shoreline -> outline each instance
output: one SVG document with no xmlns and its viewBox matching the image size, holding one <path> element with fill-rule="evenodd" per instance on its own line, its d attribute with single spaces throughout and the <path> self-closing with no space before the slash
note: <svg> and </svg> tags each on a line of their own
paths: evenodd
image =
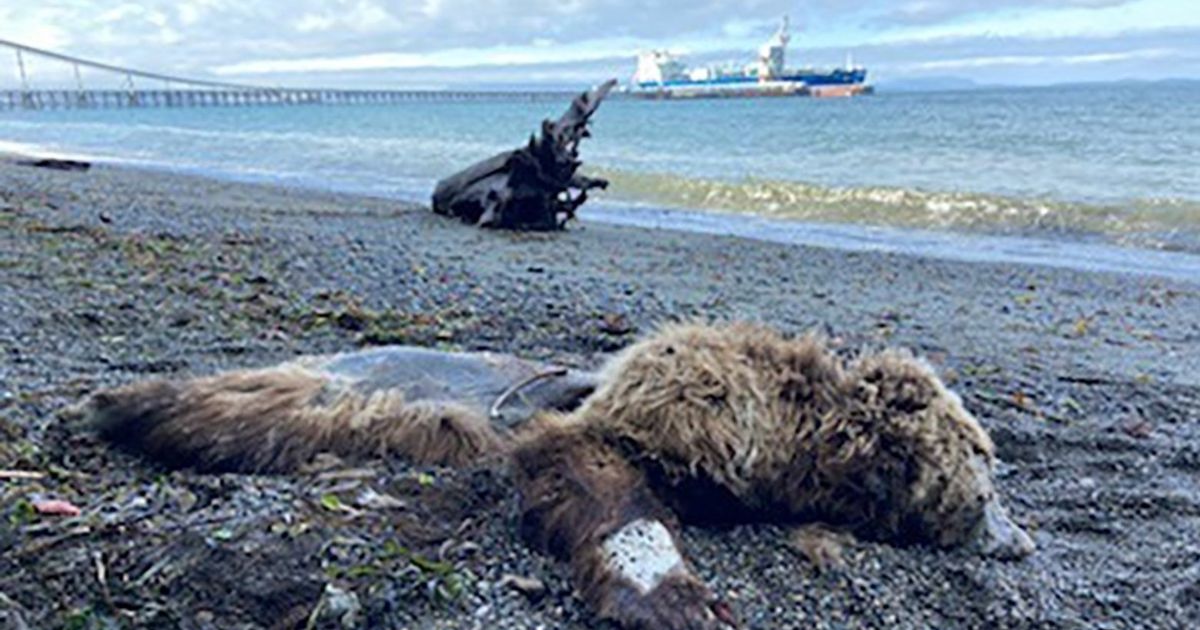
<svg viewBox="0 0 1200 630">
<path fill-rule="evenodd" d="M 1003 230 L 938 229 L 896 225 L 814 221 L 716 209 L 664 206 L 646 202 L 631 202 L 599 197 L 580 209 L 581 220 L 636 227 L 733 236 L 788 245 L 809 246 L 847 251 L 896 253 L 964 262 L 1032 264 L 1082 271 L 1116 272 L 1186 281 L 1200 277 L 1200 253 L 1185 250 L 1110 242 L 1105 235 L 1084 233 L 1071 236 L 1035 233 L 1007 233 Z M 82 153 L 47 151 L 12 142 L 0 144 L 0 159 L 9 160 L 25 155 L 86 160 L 105 167 L 204 178 L 234 183 L 284 187 L 311 194 L 325 193 L 386 199 L 400 204 L 428 205 L 413 189 L 404 188 L 391 192 L 336 185 L 332 180 L 306 184 L 302 175 L 220 172 L 207 167 L 140 161 Z"/>
<path fill-rule="evenodd" d="M 1019 236 L 872 225 L 812 222 L 710 211 L 645 207 L 582 210 L 580 217 L 625 226 L 731 236 L 780 244 L 850 251 L 889 253 L 967 263 L 1010 264 L 1051 267 L 1083 272 L 1109 272 L 1186 281 L 1200 277 L 1200 254 L 1110 244 L 1101 242 L 1056 240 L 1048 237 Z"/>
<path fill-rule="evenodd" d="M 416 245 L 424 256 L 449 244 L 495 244 L 511 259 L 524 260 L 523 242 L 537 248 L 534 257 L 547 262 L 560 239 L 564 248 L 595 246 L 610 263 L 631 263 L 612 268 L 617 273 L 641 266 L 658 271 L 663 260 L 638 261 L 626 250 L 651 244 L 654 258 L 667 258 L 668 267 L 677 263 L 671 259 L 692 249 L 713 254 L 705 267 L 719 261 L 714 281 L 681 292 L 692 298 L 708 289 L 721 289 L 727 275 L 749 283 L 764 261 L 777 272 L 758 289 L 787 293 L 805 288 L 803 282 L 788 283 L 786 276 L 805 277 L 804 270 L 778 260 L 817 263 L 824 269 L 840 269 L 827 281 L 837 282 L 841 267 L 853 262 L 855 275 L 884 274 L 898 280 L 904 272 L 950 282 L 957 287 L 969 277 L 981 280 L 980 289 L 1021 277 L 1044 279 L 1048 284 L 1091 285 L 1117 291 L 1155 291 L 1200 296 L 1200 276 L 1161 277 L 1122 270 L 1074 268 L 1028 262 L 960 259 L 881 247 L 827 246 L 792 241 L 761 230 L 752 235 L 721 233 L 702 222 L 710 213 L 687 213 L 703 223 L 692 231 L 655 224 L 655 218 L 673 210 L 647 210 L 647 220 L 595 221 L 585 216 L 563 232 L 543 234 L 480 230 L 431 213 L 426 204 L 383 196 L 260 181 L 248 181 L 97 161 L 90 172 L 77 175 L 79 180 L 91 176 L 119 186 L 133 185 L 126 197 L 135 203 L 144 185 L 157 201 L 177 189 L 214 197 L 215 201 L 199 200 L 198 207 L 213 210 L 230 220 L 228 229 L 260 233 L 286 226 L 280 219 L 293 215 L 319 222 L 320 217 L 336 217 L 352 224 L 402 218 L 392 231 L 406 236 L 436 236 L 434 242 Z M 216 229 L 211 219 L 173 209 L 167 214 L 156 208 L 144 217 L 126 212 L 127 226 L 116 220 L 114 228 L 137 231 L 164 226 L 204 234 Z M 0 168 L 19 174 L 70 179 L 76 174 L 13 165 L 12 159 L 31 157 L 0 153 Z M 1200 385 L 1200 358 L 1161 372 Z M 688 285 L 686 274 L 643 278 L 635 271 L 629 278 Z M 921 277 L 904 278 L 920 287 L 921 295 L 931 291 Z M 697 302 L 686 301 L 690 311 L 680 317 L 706 316 L 696 310 Z M 768 322 L 775 318 L 757 310 L 749 318 Z M 1036 282 L 1017 283 L 1017 288 L 1037 292 Z M 492 265 L 477 270 L 489 274 L 508 270 Z M 96 216 L 79 215 L 85 224 L 97 225 Z M 456 254 L 439 251 L 437 258 L 460 259 Z M 272 200 L 295 205 L 270 207 Z M 740 259 L 748 263 L 745 270 L 735 268 Z M 726 312 L 712 315 L 725 318 L 738 314 Z M 814 318 L 813 326 L 832 326 Z M 1018 304 L 1031 296 L 1016 295 Z M 569 267 L 580 267 L 583 261 L 573 261 Z M 1200 321 L 1191 327 L 1200 332 Z M 1093 310 L 1104 312 L 1102 304 Z M 232 207 L 223 202 L 236 200 Z"/>
<path fill-rule="evenodd" d="M 485 232 L 392 200 L 101 165 L 83 174 L 22 167 L 0 159 L 0 357 L 0 468 L 45 471 L 46 477 L 0 484 L 0 508 L 19 516 L 0 520 L 0 617 L 14 611 L 32 627 L 61 627 L 79 616 L 137 627 L 269 627 L 282 618 L 308 618 L 328 583 L 357 595 L 368 623 L 408 628 L 591 628 L 561 565 L 526 549 L 514 531 L 511 486 L 503 469 L 435 470 L 371 461 L 353 490 L 338 489 L 316 474 L 278 477 L 167 472 L 99 443 L 74 424 L 67 409 L 90 391 L 128 382 L 268 364 L 296 356 L 387 343 L 507 352 L 574 365 L 593 365 L 663 321 L 746 319 L 796 334 L 816 329 L 839 341 L 845 351 L 885 345 L 910 348 L 927 358 L 992 435 L 1000 461 L 998 485 L 1040 551 L 1023 563 L 994 562 L 962 552 L 855 542 L 841 570 L 820 572 L 788 547 L 785 525 L 746 525 L 727 530 L 687 527 L 683 538 L 699 572 L 751 628 L 921 627 L 1170 627 L 1200 620 L 1194 551 L 1200 544 L 1200 282 L 1026 265 L 961 262 L 886 252 L 848 251 L 699 233 L 620 226 L 586 220 L 561 234 Z M 350 517 L 328 510 L 325 494 L 342 491 L 347 505 L 363 487 L 403 500 L 404 509 Z M 23 520 L 16 506 L 34 496 L 68 499 L 85 510 L 84 521 Z M 540 579 L 546 595 L 533 601 L 503 584 L 507 574 Z M 105 561 L 111 606 L 96 585 L 95 553 Z M 449 577 L 454 576 L 453 598 L 429 593 Z"/>
</svg>

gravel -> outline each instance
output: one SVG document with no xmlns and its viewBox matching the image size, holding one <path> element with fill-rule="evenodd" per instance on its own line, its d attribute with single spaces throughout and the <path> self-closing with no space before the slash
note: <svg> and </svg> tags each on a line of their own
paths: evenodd
<svg viewBox="0 0 1200 630">
<path fill-rule="evenodd" d="M 747 318 L 794 332 L 820 327 L 847 348 L 905 345 L 927 356 L 992 433 L 1003 461 L 999 483 L 1018 519 L 1032 529 L 1040 551 L 1025 561 L 1004 564 L 963 553 L 855 542 L 840 569 L 819 571 L 789 546 L 785 524 L 685 529 L 686 548 L 701 573 L 750 628 L 1073 628 L 1194 627 L 1200 620 L 1200 284 L 1024 266 L 961 263 L 585 223 L 559 235 L 481 232 L 398 202 L 98 166 L 85 174 L 19 167 L 7 160 L 0 170 L 0 470 L 40 471 L 42 479 L 0 479 L 0 627 L 342 628 L 593 628 L 560 565 L 527 549 L 516 536 L 513 488 L 502 466 L 490 461 L 466 471 L 414 468 L 400 462 L 324 463 L 296 476 L 203 475 L 167 471 L 101 444 L 80 427 L 71 406 L 94 389 L 146 378 L 201 374 L 377 343 L 412 343 L 459 349 L 490 349 L 589 367 L 666 320 Z M 76 518 L 38 516 L 30 506 L 38 499 L 68 499 L 84 511 Z"/>
</svg>

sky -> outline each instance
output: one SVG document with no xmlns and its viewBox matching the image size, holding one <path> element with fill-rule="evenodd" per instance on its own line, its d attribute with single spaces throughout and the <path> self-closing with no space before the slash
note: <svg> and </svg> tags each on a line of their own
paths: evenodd
<svg viewBox="0 0 1200 630">
<path fill-rule="evenodd" d="M 156 72 L 255 85 L 352 87 L 579 86 L 613 77 L 628 80 L 638 51 L 665 47 L 695 64 L 749 60 L 786 13 L 794 25 L 788 65 L 836 65 L 851 55 L 881 85 L 917 85 L 961 77 L 983 84 L 1040 84 L 1131 79 L 1200 78 L 1200 0 L 484 0 L 148 0 L 141 2 L 74 0 L 0 0 L 0 38 L 95 60 Z M 35 58 L 26 60 L 31 83 L 47 87 L 73 80 L 67 67 Z M 16 81 L 15 62 L 0 60 L 0 90 Z M 84 81 L 95 85 L 110 80 L 85 72 Z"/>
</svg>

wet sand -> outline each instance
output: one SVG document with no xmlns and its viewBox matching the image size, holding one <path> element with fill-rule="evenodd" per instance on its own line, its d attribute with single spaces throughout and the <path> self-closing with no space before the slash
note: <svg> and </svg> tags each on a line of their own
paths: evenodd
<svg viewBox="0 0 1200 630">
<path fill-rule="evenodd" d="M 732 602 L 747 627 L 1047 627 L 1078 628 L 1189 627 L 1200 621 L 1200 282 L 795 246 L 719 236 L 584 223 L 558 235 L 484 233 L 397 202 L 98 166 L 85 174 L 18 167 L 5 158 L 0 171 L 0 468 L 44 472 L 42 479 L 0 479 L 0 627 L 101 627 L 110 618 L 127 627 L 304 627 L 329 585 L 355 594 L 360 622 L 372 628 L 590 628 L 561 566 L 525 548 L 516 536 L 512 488 L 502 468 L 487 464 L 460 473 L 377 461 L 350 475 L 321 470 L 289 477 L 171 473 L 97 442 L 65 410 L 91 390 L 141 379 L 196 374 L 385 342 L 495 350 L 589 366 L 666 320 L 748 318 L 795 333 L 820 328 L 850 349 L 888 344 L 909 347 L 927 357 L 992 433 L 1001 460 L 999 485 L 1041 549 L 1017 564 L 986 560 L 961 552 L 858 543 L 847 552 L 845 567 L 821 573 L 788 545 L 785 526 L 686 529 L 687 550 L 716 592 Z M 68 499 L 84 510 L 76 519 L 30 515 L 29 500 Z M 505 582 L 507 573 L 542 580 L 546 593 L 530 598 Z M 403 507 L 381 508 L 366 490 L 398 499 Z M 336 627 L 336 619 L 318 614 L 318 627 Z"/>
</svg>

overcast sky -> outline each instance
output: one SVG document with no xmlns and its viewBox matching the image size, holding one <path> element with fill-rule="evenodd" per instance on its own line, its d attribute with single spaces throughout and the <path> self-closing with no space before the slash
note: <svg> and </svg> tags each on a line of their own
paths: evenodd
<svg viewBox="0 0 1200 630">
<path fill-rule="evenodd" d="M 982 83 L 1036 84 L 1133 78 L 1200 78 L 1200 0 L 676 0 L 150 0 L 132 3 L 79 0 L 0 0 L 0 38 L 145 70 L 253 84 L 406 87 L 465 85 L 579 85 L 614 76 L 627 80 L 633 69 L 633 57 L 640 48 L 668 48 L 696 62 L 747 61 L 783 14 L 790 14 L 796 31 L 788 64 L 840 64 L 849 52 L 880 82 L 901 82 L 920 77 L 966 77 Z M 30 60 L 32 80 L 51 84 L 59 73 L 46 61 Z M 0 87 L 13 80 L 15 63 L 0 59 Z"/>
</svg>

